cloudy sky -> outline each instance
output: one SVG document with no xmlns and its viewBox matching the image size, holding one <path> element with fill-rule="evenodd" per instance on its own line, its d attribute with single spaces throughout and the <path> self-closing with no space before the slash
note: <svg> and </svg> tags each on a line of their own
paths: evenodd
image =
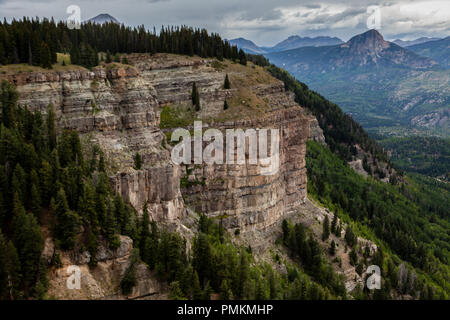
<svg viewBox="0 0 450 320">
<path fill-rule="evenodd" d="M 314 1 L 310 0 L 95 0 L 0 0 L 0 17 L 9 19 L 25 16 L 53 17 L 57 19 L 67 19 L 66 9 L 70 5 L 78 5 L 81 10 L 81 20 L 88 19 L 100 13 L 109 13 L 123 23 L 130 25 L 144 25 L 149 28 L 165 25 L 184 25 L 205 27 L 210 31 L 218 32 L 224 37 L 229 39 L 240 37 L 251 39 L 259 45 L 272 45 L 291 35 L 312 36 L 325 35 L 338 37 L 347 41 L 351 36 L 366 31 L 368 18 L 370 26 L 377 22 L 377 12 L 379 12 L 380 22 L 379 30 L 389 41 L 398 38 L 409 40 L 422 36 L 435 36 L 444 37 L 450 35 L 450 0 L 394 0 L 388 1 L 346 0 L 337 1 L 333 0 Z M 372 6 L 377 6 L 379 11 L 374 11 Z"/>
</svg>

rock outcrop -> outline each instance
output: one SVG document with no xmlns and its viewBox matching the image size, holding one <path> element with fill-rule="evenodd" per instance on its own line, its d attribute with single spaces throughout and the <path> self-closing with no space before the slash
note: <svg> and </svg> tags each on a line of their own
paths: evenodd
<svg viewBox="0 0 450 320">
<path fill-rule="evenodd" d="M 129 295 L 122 295 L 120 289 L 120 282 L 125 272 L 130 265 L 131 261 L 131 253 L 133 246 L 133 241 L 128 237 L 124 236 L 120 236 L 120 247 L 114 250 L 109 249 L 105 244 L 100 244 L 96 257 L 98 262 L 96 268 L 91 268 L 88 264 L 91 258 L 89 253 L 86 250 L 79 253 L 72 251 L 67 252 L 58 250 L 54 251 L 54 245 L 51 238 L 46 239 L 43 255 L 44 259 L 51 259 L 54 253 L 59 256 L 61 264 L 58 268 L 52 268 L 48 275 L 50 283 L 47 294 L 49 298 L 53 298 L 65 300 L 82 299 L 128 299 L 138 297 L 157 295 L 167 291 L 161 282 L 157 281 L 155 276 L 142 262 L 135 265 L 135 271 L 136 285 L 133 290 Z"/>
</svg>

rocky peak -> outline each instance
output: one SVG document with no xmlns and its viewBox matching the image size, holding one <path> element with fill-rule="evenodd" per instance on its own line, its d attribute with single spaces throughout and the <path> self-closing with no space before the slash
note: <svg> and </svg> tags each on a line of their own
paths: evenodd
<svg viewBox="0 0 450 320">
<path fill-rule="evenodd" d="M 390 47 L 390 43 L 384 40 L 383 36 L 377 31 L 377 30 L 373 29 L 363 33 L 355 36 L 349 40 L 349 41 L 342 45 L 342 47 L 348 47 L 354 54 L 375 53 L 381 52 L 383 50 Z"/>
</svg>

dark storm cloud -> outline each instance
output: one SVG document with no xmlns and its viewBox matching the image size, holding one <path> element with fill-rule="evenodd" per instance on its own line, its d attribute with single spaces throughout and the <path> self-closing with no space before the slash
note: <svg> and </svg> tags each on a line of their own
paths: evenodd
<svg viewBox="0 0 450 320">
<path fill-rule="evenodd" d="M 389 40 L 401 34 L 405 39 L 424 35 L 444 36 L 450 34 L 450 2 L 446 0 L 400 0 L 396 1 L 370 0 L 324 0 L 320 1 L 306 0 L 246 0 L 189 0 L 95 0 L 0 0 L 0 14 L 8 19 L 26 16 L 55 17 L 55 19 L 66 19 L 68 15 L 66 11 L 67 6 L 75 4 L 80 6 L 83 21 L 100 13 L 109 13 L 123 23 L 130 25 L 144 25 L 149 28 L 165 25 L 188 25 L 206 28 L 211 31 L 218 32 L 227 38 L 242 37 L 251 39 L 260 45 L 271 45 L 293 34 L 305 36 L 326 35 L 341 37 L 345 40 L 356 34 L 367 30 L 366 23 L 368 17 L 367 6 L 378 5 L 381 9 L 382 25 L 380 30 Z"/>
</svg>

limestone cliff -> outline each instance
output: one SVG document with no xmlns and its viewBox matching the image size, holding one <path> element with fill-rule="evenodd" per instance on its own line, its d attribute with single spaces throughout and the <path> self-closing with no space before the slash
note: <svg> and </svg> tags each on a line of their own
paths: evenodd
<svg viewBox="0 0 450 320">
<path fill-rule="evenodd" d="M 134 54 L 129 56 L 130 65 L 110 64 L 89 70 L 49 71 L 14 74 L 4 76 L 16 85 L 19 93 L 19 103 L 45 113 L 50 103 L 54 108 L 60 128 L 74 129 L 80 132 L 86 144 L 99 144 L 106 154 L 113 188 L 139 210 L 148 200 L 150 214 L 156 221 L 175 222 L 186 217 L 185 203 L 194 210 L 213 216 L 225 217 L 224 225 L 230 228 L 239 228 L 243 231 L 264 228 L 276 222 L 283 214 L 299 205 L 306 196 L 305 143 L 310 134 L 310 125 L 316 129 L 317 122 L 295 103 L 292 94 L 285 92 L 283 83 L 256 66 L 246 67 L 231 62 L 163 54 L 153 56 Z M 175 110 L 190 108 L 192 82 L 197 83 L 200 93 L 202 109 L 198 112 L 189 111 L 192 119 L 201 119 L 211 127 L 222 129 L 227 128 L 276 128 L 281 130 L 280 169 L 274 176 L 261 176 L 253 165 L 238 166 L 195 167 L 186 179 L 204 181 L 203 185 L 191 184 L 180 190 L 180 180 L 186 176 L 186 168 L 174 165 L 170 160 L 170 148 L 160 127 L 160 109 L 167 106 Z M 144 166 L 140 171 L 133 168 L 133 156 L 137 151 L 142 155 Z M 222 89 L 226 73 L 230 77 L 232 84 L 231 89 Z M 230 103 L 230 110 L 222 110 L 225 99 Z M 170 132 L 173 128 L 166 126 L 165 131 Z M 314 135 L 320 141 L 321 132 Z M 193 126 L 187 122 L 185 126 Z"/>
</svg>

